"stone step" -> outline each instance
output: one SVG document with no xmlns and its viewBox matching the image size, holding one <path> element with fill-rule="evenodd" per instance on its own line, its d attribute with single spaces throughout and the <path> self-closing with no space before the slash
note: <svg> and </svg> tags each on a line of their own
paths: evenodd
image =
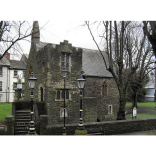
<svg viewBox="0 0 156 156">
<path fill-rule="evenodd" d="M 31 116 L 16 116 L 16 119 L 31 119 Z"/>
<path fill-rule="evenodd" d="M 16 119 L 15 123 L 16 122 L 21 121 L 31 121 L 31 119 Z"/>
<path fill-rule="evenodd" d="M 30 110 L 17 110 L 16 113 L 30 113 L 32 111 Z"/>
<path fill-rule="evenodd" d="M 26 115 L 27 116 L 31 116 L 30 112 L 28 115 L 28 113 L 18 114 L 17 112 L 16 116 L 22 116 Z"/>
</svg>

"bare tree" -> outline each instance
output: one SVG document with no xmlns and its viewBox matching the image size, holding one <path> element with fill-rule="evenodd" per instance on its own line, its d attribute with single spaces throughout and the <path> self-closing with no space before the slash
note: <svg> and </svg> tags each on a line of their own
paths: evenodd
<svg viewBox="0 0 156 156">
<path fill-rule="evenodd" d="M 26 38 L 32 35 L 32 30 L 32 25 L 28 25 L 30 24 L 26 21 L 0 21 L 0 56 L 0 61 L 3 57 L 8 51 L 15 54 L 16 52 L 21 53 L 22 51 L 22 49 L 19 43 L 19 41 L 24 40 L 26 40 Z M 37 32 L 33 32 L 34 33 L 39 33 Z"/>
<path fill-rule="evenodd" d="M 144 68 L 144 65 L 146 57 L 150 49 L 146 47 L 145 42 L 146 37 L 143 35 L 142 28 L 142 23 L 138 22 L 122 21 L 118 22 L 114 21 L 115 22 L 109 21 L 104 21 L 102 22 L 101 22 L 104 28 L 103 37 L 104 37 L 104 41 L 106 48 L 106 52 L 108 56 L 109 64 L 108 66 L 106 63 L 106 58 L 102 55 L 102 51 L 94 38 L 93 34 L 91 30 L 89 22 L 86 22 L 86 26 L 87 25 L 91 35 L 98 48 L 98 49 L 102 56 L 107 70 L 111 73 L 117 85 L 119 92 L 119 99 L 120 105 L 119 110 L 117 116 L 117 120 L 123 120 L 125 119 L 125 115 L 126 95 L 128 86 L 130 83 L 132 78 L 139 68 Z M 146 48 L 146 50 L 145 51 L 142 49 Z M 140 81 L 142 80 L 141 78 Z"/>
</svg>

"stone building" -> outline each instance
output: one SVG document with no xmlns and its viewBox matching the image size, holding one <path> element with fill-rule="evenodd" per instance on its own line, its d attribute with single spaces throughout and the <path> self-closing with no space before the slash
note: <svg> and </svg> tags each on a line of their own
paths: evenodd
<svg viewBox="0 0 156 156">
<path fill-rule="evenodd" d="M 86 81 L 85 87 L 83 95 L 84 96 L 83 105 L 83 116 L 84 122 L 92 122 L 101 121 L 105 120 L 108 116 L 116 115 L 119 107 L 119 95 L 118 90 L 110 72 L 106 70 L 103 60 L 98 51 L 94 50 L 87 49 L 74 47 L 67 41 L 62 42 L 58 45 L 50 43 L 45 43 L 40 41 L 40 35 L 38 22 L 34 22 L 33 29 L 34 33 L 32 36 L 32 41 L 29 56 L 27 63 L 26 71 L 25 76 L 25 96 L 26 100 L 30 100 L 30 94 L 27 80 L 30 76 L 32 71 L 37 79 L 34 95 L 34 100 L 37 101 L 44 102 L 47 110 L 48 120 L 48 124 L 59 124 L 63 123 L 63 104 L 64 98 L 63 96 L 64 80 L 61 74 L 61 70 L 65 67 L 68 71 L 66 79 L 66 89 L 65 93 L 66 105 L 66 123 L 79 123 L 79 91 L 76 80 L 79 78 L 81 72 L 83 71 L 83 76 Z M 107 57 L 105 53 L 104 52 L 104 56 Z"/>
</svg>

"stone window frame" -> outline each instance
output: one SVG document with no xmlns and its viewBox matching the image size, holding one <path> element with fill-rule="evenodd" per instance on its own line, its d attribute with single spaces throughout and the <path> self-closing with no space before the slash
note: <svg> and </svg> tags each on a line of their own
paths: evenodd
<svg viewBox="0 0 156 156">
<path fill-rule="evenodd" d="M 64 101 L 64 98 L 61 98 L 61 97 L 63 93 L 64 89 L 58 89 L 56 92 L 55 101 Z M 66 101 L 70 100 L 71 102 L 71 91 L 68 89 L 66 89 L 65 92 L 65 101 Z M 67 99 L 66 98 L 66 94 L 67 90 L 69 92 L 68 96 L 70 97 Z M 57 98 L 58 96 L 57 97 L 58 93 L 59 91 L 60 93 L 60 99 Z"/>
<path fill-rule="evenodd" d="M 2 91 L 2 81 L 0 81 L 0 91 Z"/>
<path fill-rule="evenodd" d="M 17 77 L 18 75 L 18 70 L 14 70 L 14 77 Z"/>
<path fill-rule="evenodd" d="M 104 81 L 101 87 L 101 97 L 106 97 L 107 99 L 108 93 L 108 83 L 107 85 L 106 81 Z"/>
<path fill-rule="evenodd" d="M 63 118 L 64 116 L 64 108 L 61 108 L 60 113 L 60 117 Z M 66 108 L 65 109 L 65 117 L 68 117 L 68 112 Z"/>
<path fill-rule="evenodd" d="M 65 64 L 65 70 L 66 68 L 67 63 L 69 66 L 68 68 L 70 68 L 66 70 L 69 72 L 71 72 L 71 53 L 65 52 L 61 52 L 60 61 L 60 71 L 62 71 L 63 67 L 62 68 L 62 64 Z M 64 61 L 62 61 L 62 54 L 65 54 Z M 67 60 L 70 62 L 67 62 L 66 57 L 68 55 L 69 55 L 69 59 Z"/>
<path fill-rule="evenodd" d="M 0 67 L 0 77 L 3 77 L 3 67 Z"/>
<path fill-rule="evenodd" d="M 108 105 L 108 114 L 113 114 L 113 106 L 112 105 Z"/>
</svg>

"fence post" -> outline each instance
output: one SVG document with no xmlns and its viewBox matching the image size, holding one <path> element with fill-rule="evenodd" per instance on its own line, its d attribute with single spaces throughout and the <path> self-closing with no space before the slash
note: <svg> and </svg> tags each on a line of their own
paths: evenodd
<svg viewBox="0 0 156 156">
<path fill-rule="evenodd" d="M 47 134 L 47 130 L 48 120 L 47 115 L 40 115 L 40 135 L 46 135 Z"/>
<path fill-rule="evenodd" d="M 7 135 L 14 135 L 14 120 L 13 116 L 6 116 L 5 118 L 7 129 Z"/>
</svg>

